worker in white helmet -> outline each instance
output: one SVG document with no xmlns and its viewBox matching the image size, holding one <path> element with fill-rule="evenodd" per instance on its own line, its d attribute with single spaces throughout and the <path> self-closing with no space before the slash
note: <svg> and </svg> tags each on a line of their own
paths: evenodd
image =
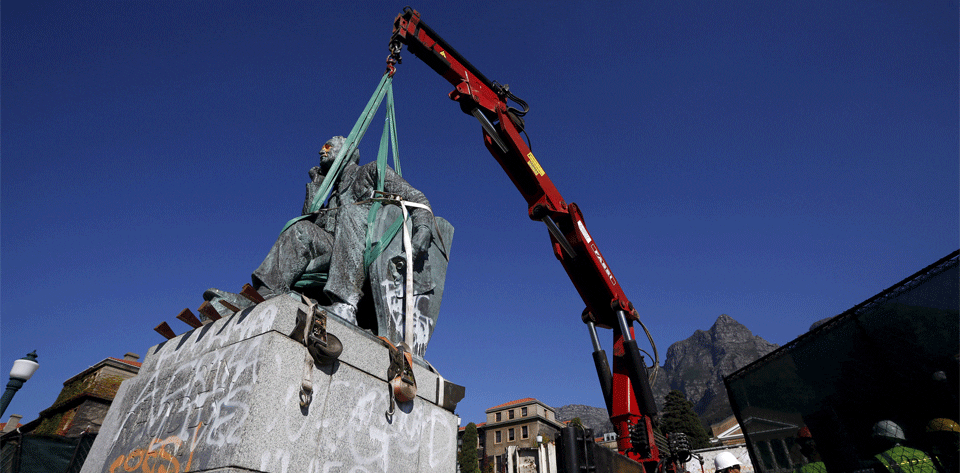
<svg viewBox="0 0 960 473">
<path fill-rule="evenodd" d="M 715 458 L 715 469 L 716 473 L 739 473 L 741 468 L 739 460 L 730 452 L 725 451 L 718 454 Z"/>
</svg>

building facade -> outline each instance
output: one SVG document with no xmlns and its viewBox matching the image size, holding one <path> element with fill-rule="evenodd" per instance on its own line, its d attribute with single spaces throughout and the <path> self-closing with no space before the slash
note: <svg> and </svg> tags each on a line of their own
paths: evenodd
<svg viewBox="0 0 960 473">
<path fill-rule="evenodd" d="M 715 445 L 719 444 L 724 446 L 741 445 L 746 443 L 742 431 L 741 427 L 738 422 L 736 416 L 732 415 L 715 424 L 711 425 L 711 432 L 712 436 L 711 443 Z"/>
<path fill-rule="evenodd" d="M 97 433 L 118 390 L 121 382 L 137 375 L 140 368 L 139 355 L 127 353 L 123 359 L 111 357 L 105 359 L 65 381 L 63 390 L 51 407 L 40 412 L 38 419 L 27 424 L 21 429 L 25 432 L 66 437 L 76 437 L 83 433 Z"/>
<path fill-rule="evenodd" d="M 42 411 L 37 419 L 16 427 L 19 416 L 11 416 L 11 420 L 0 433 L 0 471 L 11 473 L 41 471 L 76 472 L 80 470 L 122 381 L 136 376 L 141 366 L 138 355 L 128 352 L 124 358 L 107 358 L 65 381 L 61 392 L 52 406 Z"/>
<path fill-rule="evenodd" d="M 808 332 L 724 379 L 732 407 L 741 426 L 751 460 L 758 473 L 787 473 L 803 468 L 833 471 L 850 471 L 887 468 L 878 457 L 886 448 L 874 434 L 880 425 L 892 425 L 903 446 L 926 452 L 942 452 L 942 459 L 935 455 L 933 461 L 958 461 L 955 430 L 941 431 L 954 443 L 946 449 L 930 433 L 935 421 L 955 422 L 960 416 L 960 368 L 958 350 L 960 330 L 960 251 L 955 251 L 878 294 L 836 316 L 815 323 Z M 887 461 L 901 461 L 899 457 Z"/>
<path fill-rule="evenodd" d="M 486 409 L 487 419 L 483 431 L 486 461 L 493 461 L 495 472 L 519 472 L 534 471 L 542 473 L 556 471 L 555 441 L 563 424 L 557 420 L 554 409 L 533 398 L 523 398 Z"/>
</svg>

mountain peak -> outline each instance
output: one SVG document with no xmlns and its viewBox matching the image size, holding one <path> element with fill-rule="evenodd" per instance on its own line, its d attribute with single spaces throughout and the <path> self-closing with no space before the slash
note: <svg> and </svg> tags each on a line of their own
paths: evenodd
<svg viewBox="0 0 960 473">
<path fill-rule="evenodd" d="M 673 389 L 681 391 L 695 406 L 695 410 L 708 424 L 721 420 L 731 413 L 722 378 L 777 348 L 775 344 L 770 343 L 755 335 L 746 327 L 727 314 L 721 314 L 708 331 L 697 330 L 687 339 L 674 343 L 668 348 L 663 367 L 664 376 L 659 377 L 654 388 L 655 399 L 662 404 L 664 394 Z"/>
<path fill-rule="evenodd" d="M 727 345 L 744 343 L 754 338 L 753 333 L 745 326 L 726 314 L 721 314 L 717 319 L 709 331 L 710 336 L 715 344 Z"/>
<path fill-rule="evenodd" d="M 714 331 L 717 327 L 723 328 L 732 327 L 741 328 L 749 332 L 749 329 L 748 329 L 728 314 L 721 314 L 716 320 L 714 324 L 711 328 L 711 331 Z"/>
<path fill-rule="evenodd" d="M 727 323 L 731 322 L 735 322 L 737 321 L 727 314 L 721 314 L 718 318 L 716 323 L 720 323 L 722 322 Z"/>
</svg>

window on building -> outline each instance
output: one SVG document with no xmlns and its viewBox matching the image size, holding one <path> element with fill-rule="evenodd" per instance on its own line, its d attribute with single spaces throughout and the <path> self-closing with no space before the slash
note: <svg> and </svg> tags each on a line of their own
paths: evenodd
<svg viewBox="0 0 960 473">
<path fill-rule="evenodd" d="M 790 469 L 790 465 L 789 454 L 784 443 L 782 438 L 779 438 L 771 440 L 770 445 L 773 452 L 775 461 L 780 468 L 786 470 Z"/>
<path fill-rule="evenodd" d="M 521 417 L 524 417 L 528 415 L 528 412 L 527 407 L 522 407 L 521 410 Z"/>
<path fill-rule="evenodd" d="M 522 426 L 521 429 L 521 438 L 526 439 L 529 437 L 528 426 Z"/>
<path fill-rule="evenodd" d="M 501 420 L 501 412 L 497 412 L 495 415 L 496 422 L 500 422 Z"/>
<path fill-rule="evenodd" d="M 502 441 L 502 432 L 498 430 L 498 431 L 495 432 L 495 443 L 501 443 Z"/>
<path fill-rule="evenodd" d="M 512 409 L 508 411 L 508 418 L 510 419 L 514 419 L 514 410 Z"/>
<path fill-rule="evenodd" d="M 774 470 L 774 462 L 771 449 L 767 441 L 757 441 L 755 445 L 755 450 L 759 455 L 760 459 L 765 470 Z"/>
<path fill-rule="evenodd" d="M 515 435 L 513 427 L 508 430 L 508 440 L 510 441 L 514 441 L 515 439 Z"/>
</svg>

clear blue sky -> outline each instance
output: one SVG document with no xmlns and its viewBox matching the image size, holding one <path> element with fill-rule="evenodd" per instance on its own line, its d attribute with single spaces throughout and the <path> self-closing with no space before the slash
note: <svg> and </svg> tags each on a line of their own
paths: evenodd
<svg viewBox="0 0 960 473">
<path fill-rule="evenodd" d="M 594 3 L 425 1 L 415 5 L 426 22 L 488 77 L 503 83 L 532 106 L 526 122 L 534 153 L 567 201 L 579 203 L 594 238 L 664 354 L 669 345 L 729 314 L 766 340 L 783 345 L 807 330 L 812 322 L 845 311 L 960 246 L 958 141 L 958 1 L 731 2 L 673 1 Z M 106 357 L 145 352 L 163 339 L 151 329 L 166 320 L 181 334 L 188 328 L 173 317 L 185 307 L 197 308 L 207 287 L 235 290 L 248 280 L 286 221 L 299 213 L 310 168 L 327 137 L 348 133 L 381 76 L 393 19 L 405 4 L 377 2 L 100 1 L 82 2 L 6 0 L 2 5 L 2 260 L 0 294 L 2 384 L 13 361 L 36 349 L 41 366 L 7 410 L 32 420 L 55 400 L 63 381 Z M 466 422 L 483 422 L 486 407 L 533 396 L 554 407 L 571 403 L 602 406 L 579 298 L 550 249 L 545 227 L 528 219 L 524 201 L 482 144 L 480 126 L 446 97 L 452 87 L 406 50 L 395 81 L 403 173 L 456 228 L 441 317 L 426 357 L 448 378 L 468 388 L 458 412 Z M 377 120 L 361 147 L 363 162 L 373 159 L 380 130 Z"/>
</svg>

